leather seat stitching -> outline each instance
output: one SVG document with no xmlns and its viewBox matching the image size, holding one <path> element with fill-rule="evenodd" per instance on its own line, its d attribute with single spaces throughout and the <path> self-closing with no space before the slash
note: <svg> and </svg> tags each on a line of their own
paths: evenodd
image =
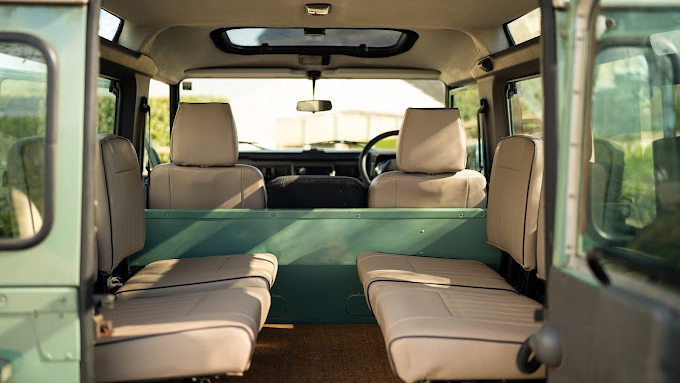
<svg viewBox="0 0 680 383">
<path fill-rule="evenodd" d="M 251 278 L 259 278 L 265 281 L 269 290 L 271 287 L 270 282 L 267 277 L 259 276 L 246 276 L 244 277 L 237 277 L 231 278 L 217 279 L 206 281 L 197 282 L 182 284 L 177 284 L 166 286 L 159 286 L 143 288 L 131 289 L 117 292 L 113 295 L 124 294 L 130 292 L 138 291 L 155 290 L 169 288 L 197 285 L 227 281 L 234 280 L 246 279 Z"/>
</svg>

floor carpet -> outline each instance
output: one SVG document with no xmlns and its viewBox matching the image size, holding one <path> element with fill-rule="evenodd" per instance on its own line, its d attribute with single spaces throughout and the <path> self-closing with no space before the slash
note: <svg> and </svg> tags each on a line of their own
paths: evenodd
<svg viewBox="0 0 680 383">
<path fill-rule="evenodd" d="M 233 383 L 303 382 L 314 383 L 366 382 L 379 383 L 383 382 L 396 383 L 400 382 L 391 371 L 388 360 L 382 335 L 377 324 L 317 325 L 295 325 L 266 325 L 259 335 L 250 370 L 245 373 L 243 377 L 230 377 L 223 381 Z"/>
</svg>

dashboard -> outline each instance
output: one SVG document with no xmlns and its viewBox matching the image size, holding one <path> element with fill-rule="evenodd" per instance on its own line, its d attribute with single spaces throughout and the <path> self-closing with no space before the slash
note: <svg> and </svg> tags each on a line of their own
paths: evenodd
<svg viewBox="0 0 680 383">
<path fill-rule="evenodd" d="M 266 183 L 280 176 L 295 175 L 321 175 L 342 176 L 360 178 L 358 166 L 360 151 L 346 151 L 313 149 L 302 151 L 262 151 L 240 152 L 238 162 L 256 167 L 263 173 Z M 376 166 L 380 163 L 396 158 L 396 150 L 372 150 L 367 160 L 367 170 L 369 174 L 374 175 Z"/>
</svg>

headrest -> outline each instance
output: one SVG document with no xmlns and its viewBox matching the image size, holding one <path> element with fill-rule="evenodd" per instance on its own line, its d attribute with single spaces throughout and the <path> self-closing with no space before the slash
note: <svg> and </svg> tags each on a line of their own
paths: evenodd
<svg viewBox="0 0 680 383">
<path fill-rule="evenodd" d="M 404 172 L 433 174 L 457 172 L 466 168 L 466 156 L 465 136 L 458 109 L 443 108 L 435 109 L 415 109 L 409 108 L 406 112 L 401 130 L 398 136 L 397 153 L 397 161 L 399 169 Z"/>
<path fill-rule="evenodd" d="M 141 180 L 141 174 L 135 149 L 127 139 L 110 134 L 100 134 L 98 138 L 100 150 L 96 173 L 96 206 L 97 243 L 99 270 L 108 276 L 118 265 L 122 260 L 143 248 L 145 240 L 145 222 L 144 203 Z"/>
<path fill-rule="evenodd" d="M 223 167 L 236 165 L 238 157 L 238 139 L 235 124 L 230 105 L 225 103 L 180 103 L 175 119 L 171 136 L 171 146 L 170 153 L 172 162 L 181 166 L 207 166 Z"/>
<path fill-rule="evenodd" d="M 489 244 L 508 253 L 526 270 L 533 270 L 536 266 L 536 242 L 540 195 L 543 178 L 543 141 L 536 137 L 519 135 L 502 138 L 497 146 L 492 167 L 489 188 L 487 214 L 487 240 Z"/>
</svg>

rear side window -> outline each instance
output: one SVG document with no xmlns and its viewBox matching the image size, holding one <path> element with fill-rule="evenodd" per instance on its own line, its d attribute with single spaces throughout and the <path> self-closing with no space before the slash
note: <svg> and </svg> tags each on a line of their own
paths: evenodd
<svg viewBox="0 0 680 383">
<path fill-rule="evenodd" d="M 480 147 L 478 121 L 477 117 L 480 104 L 478 86 L 476 84 L 460 88 L 452 89 L 449 94 L 451 107 L 460 109 L 461 120 L 462 120 L 466 138 L 467 158 L 466 169 L 478 170 L 483 169 L 483 158 Z"/>
<path fill-rule="evenodd" d="M 48 68 L 45 57 L 38 48 L 23 42 L 0 42 L 0 173 L 2 177 L 0 181 L 0 240 L 17 239 L 28 239 L 37 235 L 41 230 L 46 219 L 46 190 L 45 183 L 47 121 L 48 99 Z"/>
<path fill-rule="evenodd" d="M 99 36 L 105 39 L 110 41 L 117 42 L 123 27 L 123 21 L 122 19 L 103 9 L 100 10 L 99 27 Z"/>
<path fill-rule="evenodd" d="M 521 17 L 505 24 L 505 29 L 510 45 L 518 45 L 541 35 L 541 12 L 539 7 Z"/>
<path fill-rule="evenodd" d="M 543 138 L 543 105 L 542 82 L 541 76 L 532 78 L 519 80 L 508 83 L 506 89 L 508 114 L 510 130 L 510 134 L 525 134 Z"/>
<path fill-rule="evenodd" d="M 155 80 L 150 81 L 149 97 L 150 117 L 147 121 L 149 131 L 145 133 L 145 146 L 144 150 L 145 154 L 144 160 L 145 168 L 149 158 L 148 157 L 147 149 L 151 150 L 151 160 L 148 167 L 152 168 L 161 163 L 166 163 L 170 162 L 170 106 L 169 102 L 170 88 L 168 84 Z"/>
<path fill-rule="evenodd" d="M 115 129 L 118 105 L 119 85 L 117 81 L 105 78 L 99 78 L 97 86 L 98 116 L 97 133 L 114 133 Z"/>
</svg>

